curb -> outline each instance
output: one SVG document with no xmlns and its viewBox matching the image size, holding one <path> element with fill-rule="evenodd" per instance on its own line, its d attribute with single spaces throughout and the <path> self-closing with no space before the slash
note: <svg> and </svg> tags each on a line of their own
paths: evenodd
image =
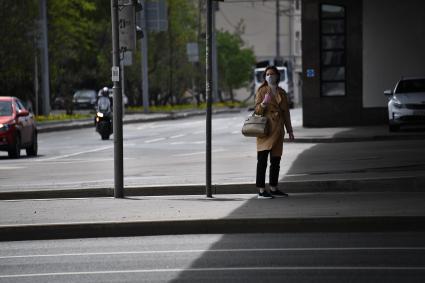
<svg viewBox="0 0 425 283">
<path fill-rule="evenodd" d="M 425 216 L 379 216 L 377 217 L 346 217 L 302 218 L 283 218 L 265 219 L 261 218 L 229 219 L 210 219 L 151 221 L 125 222 L 70 223 L 19 225 L 6 225 L 0 226 L 0 241 L 37 240 L 106 237 L 142 236 L 157 235 L 202 234 L 247 233 L 303 232 L 348 232 L 359 231 L 375 232 L 390 231 L 425 231 Z"/>
<path fill-rule="evenodd" d="M 383 178 L 351 180 L 353 179 L 337 180 L 290 181 L 284 181 L 279 183 L 281 188 L 284 188 L 285 192 L 292 193 L 313 193 L 346 192 L 423 192 L 425 188 L 425 177 L 415 177 Z M 0 192 L 0 200 L 27 199 L 73 198 L 108 197 L 114 197 L 114 192 L 113 188 L 85 188 L 81 189 L 60 189 L 29 191 L 18 191 Z M 136 187 L 128 187 L 124 188 L 124 192 L 125 196 L 152 196 L 175 195 L 201 195 L 205 194 L 205 185 L 176 185 L 170 186 L 164 185 L 162 186 Z M 243 184 L 231 184 L 213 185 L 212 190 L 213 194 L 255 194 L 256 190 L 255 185 L 251 183 Z"/>
</svg>

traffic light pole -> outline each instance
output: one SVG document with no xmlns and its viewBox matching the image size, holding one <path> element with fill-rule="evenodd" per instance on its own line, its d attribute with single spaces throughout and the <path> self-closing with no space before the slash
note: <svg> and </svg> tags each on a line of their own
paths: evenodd
<svg viewBox="0 0 425 283">
<path fill-rule="evenodd" d="M 212 0 L 207 0 L 206 12 L 207 16 L 206 27 L 206 97 L 207 101 L 206 120 L 206 197 L 210 198 L 212 197 L 211 176 L 211 155 L 212 123 L 212 86 L 212 49 Z"/>
<path fill-rule="evenodd" d="M 119 69 L 120 65 L 119 31 L 118 20 L 118 0 L 111 0 L 112 35 L 113 59 L 112 75 L 113 87 L 113 124 L 114 146 L 114 198 L 124 198 L 123 177 L 123 136 L 122 113 L 122 97 L 120 83 L 119 84 L 120 77 L 120 73 Z M 119 72 L 116 72 L 117 68 Z"/>
</svg>

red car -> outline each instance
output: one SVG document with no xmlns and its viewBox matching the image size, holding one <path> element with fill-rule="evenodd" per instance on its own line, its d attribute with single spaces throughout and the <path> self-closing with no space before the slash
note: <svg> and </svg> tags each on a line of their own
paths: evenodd
<svg viewBox="0 0 425 283">
<path fill-rule="evenodd" d="M 8 97 L 0 96 L 0 150 L 8 152 L 9 157 L 15 158 L 19 158 L 20 156 L 21 149 L 25 148 L 28 156 L 36 156 L 38 151 L 37 134 L 37 130 L 33 115 L 24 107 L 22 101 L 15 97 Z"/>
</svg>

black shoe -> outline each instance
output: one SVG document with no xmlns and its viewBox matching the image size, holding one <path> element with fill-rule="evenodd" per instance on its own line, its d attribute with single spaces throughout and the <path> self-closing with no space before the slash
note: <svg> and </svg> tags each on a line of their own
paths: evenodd
<svg viewBox="0 0 425 283">
<path fill-rule="evenodd" d="M 277 189 L 274 191 L 270 190 L 271 195 L 275 197 L 288 197 L 289 195 L 283 192 L 278 189 Z"/>
<path fill-rule="evenodd" d="M 264 193 L 259 192 L 258 195 L 258 199 L 270 199 L 274 198 L 273 195 L 272 195 L 267 191 L 262 192 Z"/>
</svg>

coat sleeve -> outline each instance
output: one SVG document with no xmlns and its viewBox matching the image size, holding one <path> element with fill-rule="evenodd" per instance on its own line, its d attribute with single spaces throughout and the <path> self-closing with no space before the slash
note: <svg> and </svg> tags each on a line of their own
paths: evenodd
<svg viewBox="0 0 425 283">
<path fill-rule="evenodd" d="M 294 132 L 293 131 L 290 114 L 289 107 L 288 97 L 285 91 L 283 91 L 284 95 L 283 96 L 284 100 L 283 107 L 284 123 L 286 130 L 286 132 L 290 133 Z"/>
<path fill-rule="evenodd" d="M 264 114 L 266 107 L 263 107 L 261 104 L 265 96 L 265 94 L 264 87 L 258 89 L 255 98 L 255 114 L 260 115 L 264 115 Z"/>
</svg>

